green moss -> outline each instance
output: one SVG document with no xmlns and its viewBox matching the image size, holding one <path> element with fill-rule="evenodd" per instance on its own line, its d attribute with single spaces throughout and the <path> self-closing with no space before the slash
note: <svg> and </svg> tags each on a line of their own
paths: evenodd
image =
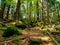
<svg viewBox="0 0 60 45">
<path fill-rule="evenodd" d="M 19 42 L 20 38 L 16 37 L 14 37 L 13 40 L 14 44 L 15 43 Z"/>
<path fill-rule="evenodd" d="M 38 43 L 36 44 L 41 43 L 42 43 L 42 40 L 41 39 L 37 40 L 31 38 L 28 40 L 32 43 Z"/>
<path fill-rule="evenodd" d="M 60 43 L 60 39 L 56 39 L 59 43 Z"/>
<path fill-rule="evenodd" d="M 19 31 L 18 28 L 17 28 L 14 26 L 8 26 L 7 29 L 5 29 L 2 36 L 5 37 L 9 37 L 15 34 L 18 34 L 16 35 L 21 34 L 23 34 L 21 32 L 23 31 Z"/>
<path fill-rule="evenodd" d="M 47 33 L 47 29 L 44 29 L 40 31 L 43 33 Z"/>
</svg>

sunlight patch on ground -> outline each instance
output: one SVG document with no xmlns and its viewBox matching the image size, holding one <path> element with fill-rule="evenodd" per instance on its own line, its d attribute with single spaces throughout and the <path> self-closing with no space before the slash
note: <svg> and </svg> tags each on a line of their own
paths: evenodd
<svg viewBox="0 0 60 45">
<path fill-rule="evenodd" d="M 51 38 L 47 36 L 29 36 L 32 38 L 38 39 L 42 39 L 44 41 L 51 41 Z"/>
<path fill-rule="evenodd" d="M 50 37 L 46 36 L 40 38 L 45 41 L 50 41 L 52 39 Z"/>
<path fill-rule="evenodd" d="M 11 22 L 11 24 L 16 24 L 16 22 Z"/>
</svg>

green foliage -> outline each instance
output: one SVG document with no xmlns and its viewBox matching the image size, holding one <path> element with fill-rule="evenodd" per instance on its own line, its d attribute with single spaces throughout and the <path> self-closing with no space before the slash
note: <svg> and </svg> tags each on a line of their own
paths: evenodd
<svg viewBox="0 0 60 45">
<path fill-rule="evenodd" d="M 24 23 L 22 24 L 29 25 L 29 21 L 25 19 L 20 20 Z"/>
<path fill-rule="evenodd" d="M 40 15 L 39 18 L 42 20 L 44 17 L 43 14 L 45 15 L 46 13 L 42 13 L 44 12 L 47 11 L 48 15 L 46 16 L 49 21 L 47 21 L 47 25 L 49 23 L 50 20 L 52 22 L 54 20 L 54 24 L 58 17 L 57 17 L 60 10 L 59 8 L 60 7 L 60 4 L 59 1 L 56 0 L 47 0 L 47 1 L 43 0 L 43 2 L 42 2 L 42 0 L 20 0 L 21 6 L 20 7 L 22 8 L 19 10 L 20 11 L 19 19 L 23 18 L 23 15 L 25 16 L 26 15 L 27 19 L 30 19 L 31 18 L 31 20 L 33 20 L 36 21 L 37 20 L 37 16 L 36 15 L 37 12 L 39 12 L 39 14 Z M 14 14 L 13 13 L 15 12 L 15 9 L 18 3 L 17 0 L 1 0 L 1 1 L 4 1 L 6 5 L 6 7 L 8 7 L 9 4 L 11 7 L 15 8 L 13 9 L 14 11 L 13 10 L 11 14 L 13 16 Z M 29 21 L 23 20 L 23 24 L 20 26 L 23 29 L 23 28 L 26 28 L 27 25 L 30 25 L 33 27 L 36 25 L 33 22 L 28 22 Z M 49 4 L 46 6 L 48 9 L 44 11 L 45 8 L 43 6 L 46 5 L 46 3 Z M 42 24 L 40 22 L 37 22 L 37 26 L 41 26 Z M 46 2 L 45 4 L 42 5 L 41 3 Z M 37 1 L 39 5 L 36 5 Z M 4 13 L 7 13 L 5 11 L 8 11 L 6 10 L 4 11 Z M 58 20 L 60 22 L 60 18 Z M 1 7 L 3 7 L 3 5 Z M 12 8 L 9 8 L 12 9 Z M 18 18 L 18 15 L 17 18 Z M 31 4 L 30 3 L 31 2 Z M 38 6 L 38 8 L 37 7 Z M 43 21 L 44 22 L 44 20 Z M 19 7 L 19 6 L 18 6 Z M 6 8 L 7 9 L 7 8 Z M 43 10 L 42 10 L 43 9 Z M 11 11 L 10 12 L 11 12 Z M 60 15 L 60 14 L 59 14 Z M 34 16 L 33 16 L 34 15 Z M 5 16 L 4 16 L 5 17 Z M 29 20 L 30 21 L 30 20 Z M 19 27 L 19 26 L 18 27 Z"/>
<path fill-rule="evenodd" d="M 37 43 L 42 43 L 42 40 L 41 39 L 37 40 L 36 40 L 32 38 L 29 39 L 30 42 L 35 44 L 35 43 L 39 44 Z"/>
<path fill-rule="evenodd" d="M 24 29 L 29 26 L 29 25 L 33 27 L 34 25 L 34 23 L 32 22 L 27 21 L 26 19 L 22 19 L 21 22 L 22 20 L 22 24 L 19 25 L 19 24 L 15 26 L 22 29 Z"/>
<path fill-rule="evenodd" d="M 26 25 L 24 24 L 20 24 L 22 25 L 17 25 L 15 26 L 21 29 L 25 29 L 26 27 Z"/>
<path fill-rule="evenodd" d="M 21 31 L 20 31 L 14 26 L 8 26 L 6 30 L 5 29 L 2 36 L 5 37 L 9 37 L 15 34 L 18 34 L 16 35 L 22 34 Z"/>
<path fill-rule="evenodd" d="M 36 23 L 32 22 L 30 22 L 30 25 L 33 27 L 37 26 L 36 25 Z"/>
<path fill-rule="evenodd" d="M 19 42 L 20 38 L 16 37 L 14 37 L 13 40 L 14 44 L 15 43 Z"/>
<path fill-rule="evenodd" d="M 15 26 L 21 29 L 25 29 L 27 26 L 27 22 L 26 21 L 22 21 L 22 23 L 18 23 L 18 21 L 15 25 Z"/>
<path fill-rule="evenodd" d="M 0 27 L 2 27 L 2 24 L 0 24 Z"/>
<path fill-rule="evenodd" d="M 43 33 L 47 33 L 47 29 L 42 29 L 41 32 Z"/>
<path fill-rule="evenodd" d="M 16 3 L 16 0 L 5 0 L 6 5 L 12 5 L 10 6 L 15 7 Z"/>
<path fill-rule="evenodd" d="M 60 27 L 57 27 L 54 29 L 59 30 L 60 30 Z"/>
<path fill-rule="evenodd" d="M 36 25 L 39 26 L 43 26 L 43 23 L 41 22 L 37 22 Z"/>
<path fill-rule="evenodd" d="M 36 26 L 36 22 L 35 24 L 32 20 L 31 22 L 24 19 L 25 20 L 22 20 L 23 23 L 26 27 L 30 25 L 32 27 Z"/>
<path fill-rule="evenodd" d="M 60 39 L 58 39 L 57 40 L 60 44 Z"/>
</svg>

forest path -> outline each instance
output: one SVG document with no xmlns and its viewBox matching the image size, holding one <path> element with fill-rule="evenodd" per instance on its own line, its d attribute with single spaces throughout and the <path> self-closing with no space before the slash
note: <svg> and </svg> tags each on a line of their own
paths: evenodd
<svg viewBox="0 0 60 45">
<path fill-rule="evenodd" d="M 39 45 L 55 45 L 53 41 L 49 36 L 48 34 L 44 34 L 41 32 L 41 28 L 39 27 L 35 27 L 33 28 L 28 28 L 24 29 L 22 33 L 24 34 L 22 35 L 20 35 L 16 37 L 21 38 L 23 39 L 19 41 L 18 44 L 12 42 L 12 38 L 9 38 L 9 40 L 2 42 L 0 42 L 0 45 L 6 45 L 4 44 L 9 45 L 29 45 L 29 38 L 37 39 L 41 39 L 43 42 L 44 43 Z"/>
<path fill-rule="evenodd" d="M 23 31 L 22 33 L 29 36 L 29 38 L 40 39 L 44 40 L 43 41 L 43 45 L 55 45 L 53 41 L 48 34 L 44 34 L 41 32 L 41 28 L 39 27 L 36 27 L 32 28 L 28 28 L 24 30 Z"/>
</svg>

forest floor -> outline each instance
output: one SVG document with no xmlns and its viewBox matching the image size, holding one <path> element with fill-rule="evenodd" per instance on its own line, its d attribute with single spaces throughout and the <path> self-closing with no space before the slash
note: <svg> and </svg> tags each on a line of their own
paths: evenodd
<svg viewBox="0 0 60 45">
<path fill-rule="evenodd" d="M 55 45 L 53 41 L 49 36 L 48 34 L 43 34 L 40 29 L 40 27 L 36 27 L 32 28 L 27 28 L 22 31 L 22 34 L 24 35 L 20 35 L 16 37 L 21 38 L 25 38 L 21 40 L 17 43 L 13 43 L 12 39 L 14 39 L 12 38 L 16 36 L 14 36 L 13 36 L 9 38 L 6 39 L 5 37 L 5 39 L 1 36 L 3 32 L 3 31 L 0 30 L 0 45 L 31 45 L 33 44 L 29 44 L 29 38 L 37 39 L 41 39 L 42 40 L 42 44 L 39 44 L 40 45 Z M 37 44 L 37 45 L 38 45 L 38 44 Z"/>
<path fill-rule="evenodd" d="M 41 32 L 41 27 L 33 27 L 29 28 L 25 28 L 22 32 L 23 35 L 17 35 L 19 36 L 14 35 L 8 38 L 4 38 L 2 37 L 3 31 L 4 30 L 0 30 L 0 45 L 30 45 L 34 45 L 34 44 L 31 44 L 30 44 L 29 39 L 30 38 L 37 39 L 41 39 L 42 41 L 42 43 L 40 44 L 35 44 L 35 45 L 56 45 L 52 39 L 47 33 L 45 34 Z M 22 40 L 18 40 L 20 41 L 18 43 L 14 43 L 13 40 L 14 37 L 17 37 L 21 39 L 22 37 Z M 7 23 L 6 21 L 5 25 L 9 25 L 8 26 L 13 24 L 14 26 L 15 22 L 9 22 Z M 59 26 L 60 26 L 60 25 L 56 25 Z M 51 27 L 50 29 L 52 29 Z"/>
</svg>

